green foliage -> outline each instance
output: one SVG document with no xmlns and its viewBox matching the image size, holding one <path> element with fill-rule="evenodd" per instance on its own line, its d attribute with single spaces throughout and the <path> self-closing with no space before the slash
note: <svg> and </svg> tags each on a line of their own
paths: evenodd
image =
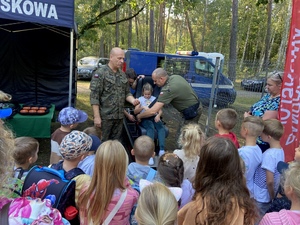
<svg viewBox="0 0 300 225">
<path fill-rule="evenodd" d="M 269 1 L 267 0 L 257 0 L 256 6 L 257 4 L 257 6 L 262 5 L 267 5 Z M 283 2 L 283 0 L 274 0 L 275 3 Z"/>
<path fill-rule="evenodd" d="M 166 34 L 165 51 L 169 53 L 175 53 L 176 50 L 192 50 L 191 40 L 184 13 L 188 11 L 190 22 L 192 27 L 198 51 L 203 40 L 204 52 L 221 52 L 225 57 L 225 68 L 222 70 L 226 73 L 229 56 L 229 43 L 231 24 L 231 0 L 126 0 L 119 9 L 120 19 L 128 18 L 130 8 L 132 15 L 144 5 L 147 5 L 135 18 L 131 19 L 132 23 L 132 29 L 131 46 L 128 46 L 128 33 L 129 21 L 125 21 L 119 24 L 120 35 L 119 46 L 125 49 L 131 47 L 146 51 L 149 49 L 149 15 L 150 9 L 154 10 L 155 47 L 157 50 L 158 40 L 159 4 L 165 1 L 165 24 Z M 239 1 L 238 36 L 237 56 L 239 60 L 244 56 L 244 64 L 239 68 L 240 62 L 236 66 L 238 76 L 245 76 L 245 74 L 253 74 L 257 72 L 264 52 L 265 38 L 267 27 L 267 13 L 265 4 L 260 4 L 256 6 L 257 1 L 247 0 Z M 86 31 L 80 38 L 78 46 L 78 57 L 89 55 L 99 55 L 100 43 L 100 38 L 104 39 L 104 50 L 106 55 L 115 44 L 115 32 L 116 26 L 108 24 L 116 21 L 115 16 L 115 11 L 102 17 L 96 21 L 96 26 Z M 284 21 L 287 21 L 289 1 L 277 1 L 280 4 L 273 4 L 273 10 L 271 34 L 273 40 L 270 53 L 270 62 L 275 64 L 278 58 L 278 51 L 283 37 L 286 30 Z M 99 14 L 100 0 L 92 0 L 88 2 L 84 0 L 75 0 L 76 11 L 75 14 L 79 30 L 87 23 L 95 18 Z M 110 9 L 114 6 L 115 1 L 102 0 L 102 5 L 103 11 Z"/>
</svg>

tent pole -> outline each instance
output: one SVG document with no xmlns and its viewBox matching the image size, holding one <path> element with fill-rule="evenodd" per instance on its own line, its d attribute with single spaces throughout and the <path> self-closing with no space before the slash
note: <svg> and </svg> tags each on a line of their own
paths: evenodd
<svg viewBox="0 0 300 225">
<path fill-rule="evenodd" d="M 74 41 L 73 37 L 74 33 L 73 35 L 73 29 L 71 29 L 70 34 L 70 61 L 69 78 L 69 97 L 68 106 L 71 107 L 72 93 L 72 80 L 73 64 L 73 39 Z"/>
</svg>

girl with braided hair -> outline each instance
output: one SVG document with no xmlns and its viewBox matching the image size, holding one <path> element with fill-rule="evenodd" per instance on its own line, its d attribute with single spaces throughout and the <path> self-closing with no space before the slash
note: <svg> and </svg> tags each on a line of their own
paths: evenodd
<svg viewBox="0 0 300 225">
<path fill-rule="evenodd" d="M 184 179 L 184 169 L 183 162 L 176 154 L 172 153 L 164 153 L 159 159 L 157 170 L 157 180 L 165 184 L 166 186 L 171 187 L 181 187 L 183 192 L 181 198 L 179 202 L 179 207 L 181 208 L 182 207 L 192 200 L 192 196 L 194 195 L 194 190 L 190 181 L 186 179 Z"/>
</svg>

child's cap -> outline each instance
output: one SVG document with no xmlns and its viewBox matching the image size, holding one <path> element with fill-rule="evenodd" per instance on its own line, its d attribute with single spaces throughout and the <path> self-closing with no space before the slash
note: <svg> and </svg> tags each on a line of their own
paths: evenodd
<svg viewBox="0 0 300 225">
<path fill-rule="evenodd" d="M 91 145 L 90 151 L 96 151 L 101 144 L 101 140 L 95 135 L 89 135 L 92 139 L 92 147 Z"/>
<path fill-rule="evenodd" d="M 60 122 L 62 126 L 63 125 L 69 125 L 77 123 L 81 123 L 86 121 L 88 117 L 87 113 L 86 113 L 83 111 L 76 109 L 72 107 L 65 107 L 67 108 L 63 108 L 59 113 L 58 118 L 58 122 Z"/>
<path fill-rule="evenodd" d="M 10 108 L 6 108 L 4 109 L 0 109 L 0 119 L 8 117 L 12 114 L 12 109 Z"/>
<path fill-rule="evenodd" d="M 75 130 L 65 136 L 61 142 L 59 150 L 63 158 L 69 160 L 74 159 L 89 151 L 92 145 L 92 138 L 88 135 L 86 133 L 79 131 Z"/>
<path fill-rule="evenodd" d="M 284 174 L 283 173 L 287 168 L 288 170 L 289 164 L 288 163 L 281 161 L 279 161 L 277 165 L 277 169 L 280 174 Z"/>
</svg>

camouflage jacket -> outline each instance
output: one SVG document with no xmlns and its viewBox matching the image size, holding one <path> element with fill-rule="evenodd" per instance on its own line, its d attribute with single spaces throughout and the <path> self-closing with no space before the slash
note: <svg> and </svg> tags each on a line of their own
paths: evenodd
<svg viewBox="0 0 300 225">
<path fill-rule="evenodd" d="M 90 85 L 91 94 L 90 95 L 90 101 L 91 105 L 99 105 L 101 119 L 122 119 L 124 116 L 124 112 L 123 114 L 125 100 L 128 96 L 132 95 L 129 88 L 128 81 L 124 72 L 120 70 L 114 73 L 107 64 L 97 70 L 92 78 Z"/>
</svg>

